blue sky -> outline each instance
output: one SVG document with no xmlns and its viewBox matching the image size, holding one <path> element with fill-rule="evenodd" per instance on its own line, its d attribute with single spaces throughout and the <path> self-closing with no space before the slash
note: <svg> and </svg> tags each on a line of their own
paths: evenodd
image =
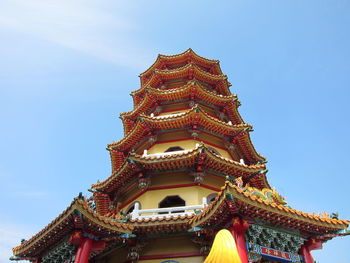
<svg viewBox="0 0 350 263">
<path fill-rule="evenodd" d="M 237 93 L 242 104 L 239 110 L 246 122 L 254 125 L 253 142 L 259 152 L 268 158 L 269 180 L 286 198 L 291 207 L 308 212 L 339 211 L 340 217 L 350 219 L 348 171 L 349 133 L 350 36 L 350 2 L 346 0 L 275 1 L 271 0 L 195 1 L 81 1 L 0 0 L 0 95 L 1 139 L 0 170 L 2 211 L 0 217 L 0 262 L 7 262 L 11 247 L 40 230 L 66 208 L 75 196 L 81 191 L 85 193 L 92 183 L 105 178 L 110 174 L 110 161 L 105 145 L 122 137 L 122 128 L 118 113 L 132 109 L 132 101 L 129 93 L 139 87 L 138 75 L 154 62 L 158 53 L 167 54 L 179 53 L 191 47 L 200 55 L 221 61 L 222 69 L 229 77 L 232 92 Z M 318 263 L 350 262 L 350 237 L 337 239 L 324 244 L 324 250 L 313 253 Z"/>
</svg>

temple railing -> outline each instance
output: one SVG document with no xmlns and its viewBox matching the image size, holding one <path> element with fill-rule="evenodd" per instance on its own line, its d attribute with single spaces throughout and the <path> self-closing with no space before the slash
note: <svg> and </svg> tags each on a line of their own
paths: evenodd
<svg viewBox="0 0 350 263">
<path fill-rule="evenodd" d="M 141 155 L 144 156 L 163 156 L 176 154 L 185 153 L 192 151 L 194 149 L 183 149 L 185 150 L 172 151 L 168 152 L 164 152 L 149 154 L 147 150 L 144 150 L 143 154 Z M 197 143 L 196 142 L 195 149 L 196 149 L 201 145 Z"/>
<path fill-rule="evenodd" d="M 142 219 L 167 217 L 176 216 L 192 215 L 196 213 L 196 212 L 200 212 L 208 205 L 206 197 L 203 197 L 202 202 L 202 204 L 198 205 L 183 206 L 175 207 L 160 208 L 152 209 L 139 209 L 139 203 L 135 203 L 134 209 L 131 213 L 131 219 Z"/>
<path fill-rule="evenodd" d="M 168 152 L 164 152 L 158 153 L 148 154 L 147 150 L 144 151 L 143 156 L 163 156 L 177 154 L 181 153 L 185 153 L 191 151 L 191 149 L 187 149 L 185 150 L 174 151 Z"/>
</svg>

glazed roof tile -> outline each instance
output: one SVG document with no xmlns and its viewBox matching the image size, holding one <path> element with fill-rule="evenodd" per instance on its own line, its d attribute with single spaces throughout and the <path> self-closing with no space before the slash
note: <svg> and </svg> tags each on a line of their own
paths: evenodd
<svg viewBox="0 0 350 263">
<path fill-rule="evenodd" d="M 198 81 L 192 80 L 183 86 L 171 89 L 167 89 L 163 90 L 156 89 L 149 86 L 145 88 L 145 95 L 142 100 L 132 111 L 126 112 L 119 114 L 123 117 L 135 118 L 137 116 L 142 113 L 147 109 L 149 109 L 150 104 L 154 103 L 157 101 L 168 101 L 177 100 L 190 97 L 192 95 L 196 98 L 202 99 L 204 101 L 210 104 L 222 107 L 227 105 L 227 103 L 237 101 L 237 95 L 228 95 L 226 96 L 212 92 L 199 83 Z"/>
<path fill-rule="evenodd" d="M 191 215 L 180 215 L 164 216 L 158 215 L 160 216 L 149 218 L 145 218 L 130 220 L 131 223 L 137 224 L 141 224 L 156 223 L 154 222 L 160 223 L 164 223 L 168 224 L 170 222 L 185 223 L 185 222 L 187 223 L 189 219 L 193 218 L 195 215 L 193 214 Z"/>
<path fill-rule="evenodd" d="M 179 68 L 168 70 L 155 70 L 149 80 L 138 89 L 130 93 L 133 96 L 143 95 L 147 87 L 158 88 L 157 84 L 160 80 L 165 81 L 170 81 L 170 80 L 186 78 L 191 74 L 193 79 L 204 82 L 211 85 L 218 85 L 218 88 L 222 94 L 226 96 L 231 95 L 229 88 L 230 84 L 227 79 L 227 75 L 215 75 L 210 73 L 203 70 L 199 67 L 192 63 Z"/>
<path fill-rule="evenodd" d="M 348 220 L 335 219 L 313 215 L 271 202 L 259 198 L 230 183 L 226 182 L 225 186 L 221 188 L 221 190 L 215 200 L 205 208 L 201 214 L 193 215 L 165 217 L 161 216 L 150 219 L 141 219 L 131 220 L 130 223 L 120 223 L 116 221 L 114 215 L 108 214 L 112 217 L 101 216 L 89 207 L 87 201 L 76 198 L 69 207 L 47 226 L 28 240 L 13 249 L 14 255 L 24 257 L 35 257 L 44 249 L 48 247 L 59 238 L 74 230 L 74 227 L 66 227 L 74 225 L 72 216 L 77 210 L 83 215 L 85 224 L 94 224 L 98 227 L 99 231 L 107 230 L 116 233 L 132 233 L 134 230 L 139 232 L 143 229 L 155 229 L 150 231 L 172 231 L 174 225 L 181 225 L 182 229 L 189 229 L 198 226 L 202 226 L 212 219 L 219 220 L 230 214 L 230 209 L 239 209 L 240 214 L 245 214 L 249 211 L 258 209 L 260 211 L 256 216 L 266 221 L 275 223 L 276 217 L 283 219 L 277 224 L 290 228 L 302 229 L 302 231 L 327 234 L 327 231 L 336 231 L 346 229 L 349 224 Z M 228 205 L 227 195 L 232 194 L 234 200 L 230 201 L 234 206 Z M 307 230 L 307 226 L 311 226 L 313 230 Z M 267 213 L 271 216 L 266 217 Z M 162 228 L 163 224 L 166 229 Z M 224 204 L 225 209 L 222 208 Z"/>
<path fill-rule="evenodd" d="M 145 115 L 140 115 L 141 120 L 148 122 L 151 127 L 154 127 L 151 125 L 158 123 L 162 124 L 166 126 L 177 121 L 181 119 L 186 119 L 183 117 L 187 116 L 191 117 L 190 121 L 193 122 L 196 112 L 198 115 L 198 122 L 203 121 L 202 126 L 209 130 L 219 133 L 224 133 L 229 134 L 234 131 L 241 130 L 245 128 L 252 128 L 252 126 L 248 124 L 244 123 L 238 124 L 231 124 L 220 120 L 210 115 L 198 105 L 196 105 L 190 109 L 184 112 L 166 115 L 154 116 L 153 117 Z"/>
<path fill-rule="evenodd" d="M 209 148 L 202 144 L 198 144 L 198 145 L 195 149 L 185 150 L 181 152 L 177 153 L 171 153 L 152 155 L 139 155 L 135 153 L 131 153 L 129 157 L 132 160 L 138 163 L 138 165 L 145 169 L 154 170 L 160 170 L 173 169 L 179 167 L 191 167 L 197 162 L 199 155 L 203 155 L 203 168 L 207 168 L 213 170 L 219 171 L 231 176 L 241 176 L 246 177 L 258 172 L 263 172 L 266 168 L 264 164 L 255 164 L 249 165 L 225 158 L 212 152 Z M 255 183 L 252 181 L 253 185 Z"/>
<path fill-rule="evenodd" d="M 154 70 L 159 68 L 165 64 L 163 63 L 168 63 L 175 60 L 176 61 L 183 60 L 183 62 L 187 62 L 188 60 L 189 59 L 193 61 L 201 64 L 214 65 L 218 65 L 218 71 L 221 72 L 221 70 L 219 66 L 219 61 L 217 60 L 213 60 L 202 57 L 197 54 L 191 49 L 188 49 L 182 53 L 175 55 L 165 55 L 159 54 L 156 60 L 147 70 L 140 74 L 140 78 L 151 74 Z"/>
<path fill-rule="evenodd" d="M 91 188 L 93 189 L 106 191 L 110 193 L 109 188 L 119 187 L 124 184 L 124 181 L 131 177 L 133 174 L 139 170 L 136 166 L 126 160 L 125 160 L 120 168 L 116 171 L 112 173 L 113 174 L 101 182 L 95 183 L 97 184 L 92 184 Z"/>
<path fill-rule="evenodd" d="M 109 144 L 107 148 L 113 149 L 117 149 L 120 151 L 126 151 L 133 147 L 145 134 L 149 134 L 151 129 L 158 130 L 177 128 L 183 128 L 192 126 L 194 123 L 196 118 L 198 117 L 198 123 L 206 129 L 217 133 L 229 135 L 235 135 L 237 132 L 252 128 L 252 126 L 245 123 L 233 125 L 222 121 L 210 115 L 203 110 L 197 105 L 185 112 L 163 116 L 149 116 L 142 114 L 139 117 L 133 129 L 124 137 L 120 141 Z"/>
<path fill-rule="evenodd" d="M 227 182 L 217 197 L 202 213 L 191 219 L 190 224 L 191 222 L 192 227 L 205 223 L 215 212 L 226 199 L 226 194 L 232 194 L 236 205 L 242 204 L 240 209 L 240 213 L 244 213 L 244 205 L 248 205 L 246 209 L 250 210 L 259 209 L 276 216 L 279 218 L 286 218 L 279 223 L 288 227 L 300 229 L 302 223 L 306 226 L 313 226 L 321 232 L 327 229 L 335 231 L 347 228 L 349 224 L 348 220 L 333 219 L 328 217 L 322 217 L 296 210 L 292 208 L 264 200 L 250 193 L 245 191 L 237 186 Z M 269 221 L 268 217 L 266 217 L 266 214 L 262 212 L 254 215 L 257 217 L 263 217 L 262 219 Z M 270 216 L 270 220 L 272 220 L 272 216 Z M 296 227 L 297 223 L 300 226 Z"/>
<path fill-rule="evenodd" d="M 141 168 L 151 170 L 162 170 L 189 167 L 193 167 L 196 163 L 200 154 L 203 154 L 203 168 L 219 171 L 231 176 L 241 176 L 246 177 L 259 172 L 263 172 L 266 168 L 264 164 L 243 164 L 239 162 L 228 159 L 214 153 L 202 143 L 199 142 L 196 148 L 173 153 L 172 152 L 146 155 L 141 155 L 131 152 L 120 168 L 104 181 L 92 185 L 91 188 L 101 191 L 109 192 L 114 191 L 123 185 L 126 181 L 130 181 L 137 171 Z M 251 180 L 251 185 L 258 188 L 269 187 L 266 181 L 264 173 Z"/>
<path fill-rule="evenodd" d="M 42 250 L 57 241 L 56 238 L 62 238 L 70 232 L 74 230 L 75 226 L 73 215 L 77 211 L 84 215 L 84 220 L 89 223 L 97 224 L 99 228 L 108 229 L 106 230 L 121 233 L 131 233 L 134 227 L 130 224 L 124 223 L 120 223 L 104 217 L 96 213 L 94 210 L 90 209 L 87 202 L 78 198 L 73 200 L 70 206 L 65 209 L 58 217 L 36 234 L 22 244 L 12 249 L 15 256 L 35 256 Z"/>
</svg>

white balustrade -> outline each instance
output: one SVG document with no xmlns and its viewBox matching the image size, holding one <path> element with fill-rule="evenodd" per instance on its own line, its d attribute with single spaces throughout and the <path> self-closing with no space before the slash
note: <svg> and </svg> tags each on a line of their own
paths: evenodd
<svg viewBox="0 0 350 263">
<path fill-rule="evenodd" d="M 147 154 L 147 150 L 144 151 L 143 156 L 163 156 L 175 154 L 181 153 L 185 153 L 189 151 L 188 149 L 186 150 L 174 151 L 168 152 L 164 152 L 151 154 Z"/>
<path fill-rule="evenodd" d="M 192 215 L 195 213 L 195 210 L 201 210 L 201 211 L 208 205 L 207 202 L 207 198 L 203 197 L 201 205 L 182 206 L 176 207 L 159 208 L 151 209 L 145 209 L 139 210 L 140 207 L 138 202 L 135 203 L 134 209 L 131 213 L 131 218 L 133 219 L 154 218 L 158 217 L 158 218 L 175 216 Z"/>
<path fill-rule="evenodd" d="M 169 155 L 182 153 L 186 153 L 192 150 L 194 149 L 186 149 L 177 151 L 165 152 L 150 154 L 149 155 L 147 149 L 145 149 L 142 156 L 165 156 Z M 196 149 L 201 145 L 197 143 L 196 142 L 195 149 Z"/>
</svg>

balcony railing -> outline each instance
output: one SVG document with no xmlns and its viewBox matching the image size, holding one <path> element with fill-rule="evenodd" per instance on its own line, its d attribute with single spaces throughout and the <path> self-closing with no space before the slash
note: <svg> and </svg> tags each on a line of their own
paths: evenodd
<svg viewBox="0 0 350 263">
<path fill-rule="evenodd" d="M 141 219 L 145 218 L 146 219 L 159 217 L 157 218 L 176 216 L 191 215 L 195 214 L 195 210 L 201 212 L 207 205 L 207 201 L 206 197 L 203 197 L 202 202 L 202 204 L 198 205 L 185 206 L 173 207 L 164 208 L 148 209 L 144 209 L 140 210 L 139 208 L 139 204 L 137 201 L 135 204 L 134 210 L 132 211 L 131 216 L 132 219 Z"/>
<path fill-rule="evenodd" d="M 174 151 L 168 152 L 164 152 L 149 154 L 147 150 L 144 150 L 142 157 L 143 156 L 163 156 L 177 154 L 182 153 L 186 153 L 194 149 L 185 149 L 183 150 Z M 197 143 L 196 143 L 195 145 L 195 149 L 196 149 L 201 145 Z"/>
</svg>

